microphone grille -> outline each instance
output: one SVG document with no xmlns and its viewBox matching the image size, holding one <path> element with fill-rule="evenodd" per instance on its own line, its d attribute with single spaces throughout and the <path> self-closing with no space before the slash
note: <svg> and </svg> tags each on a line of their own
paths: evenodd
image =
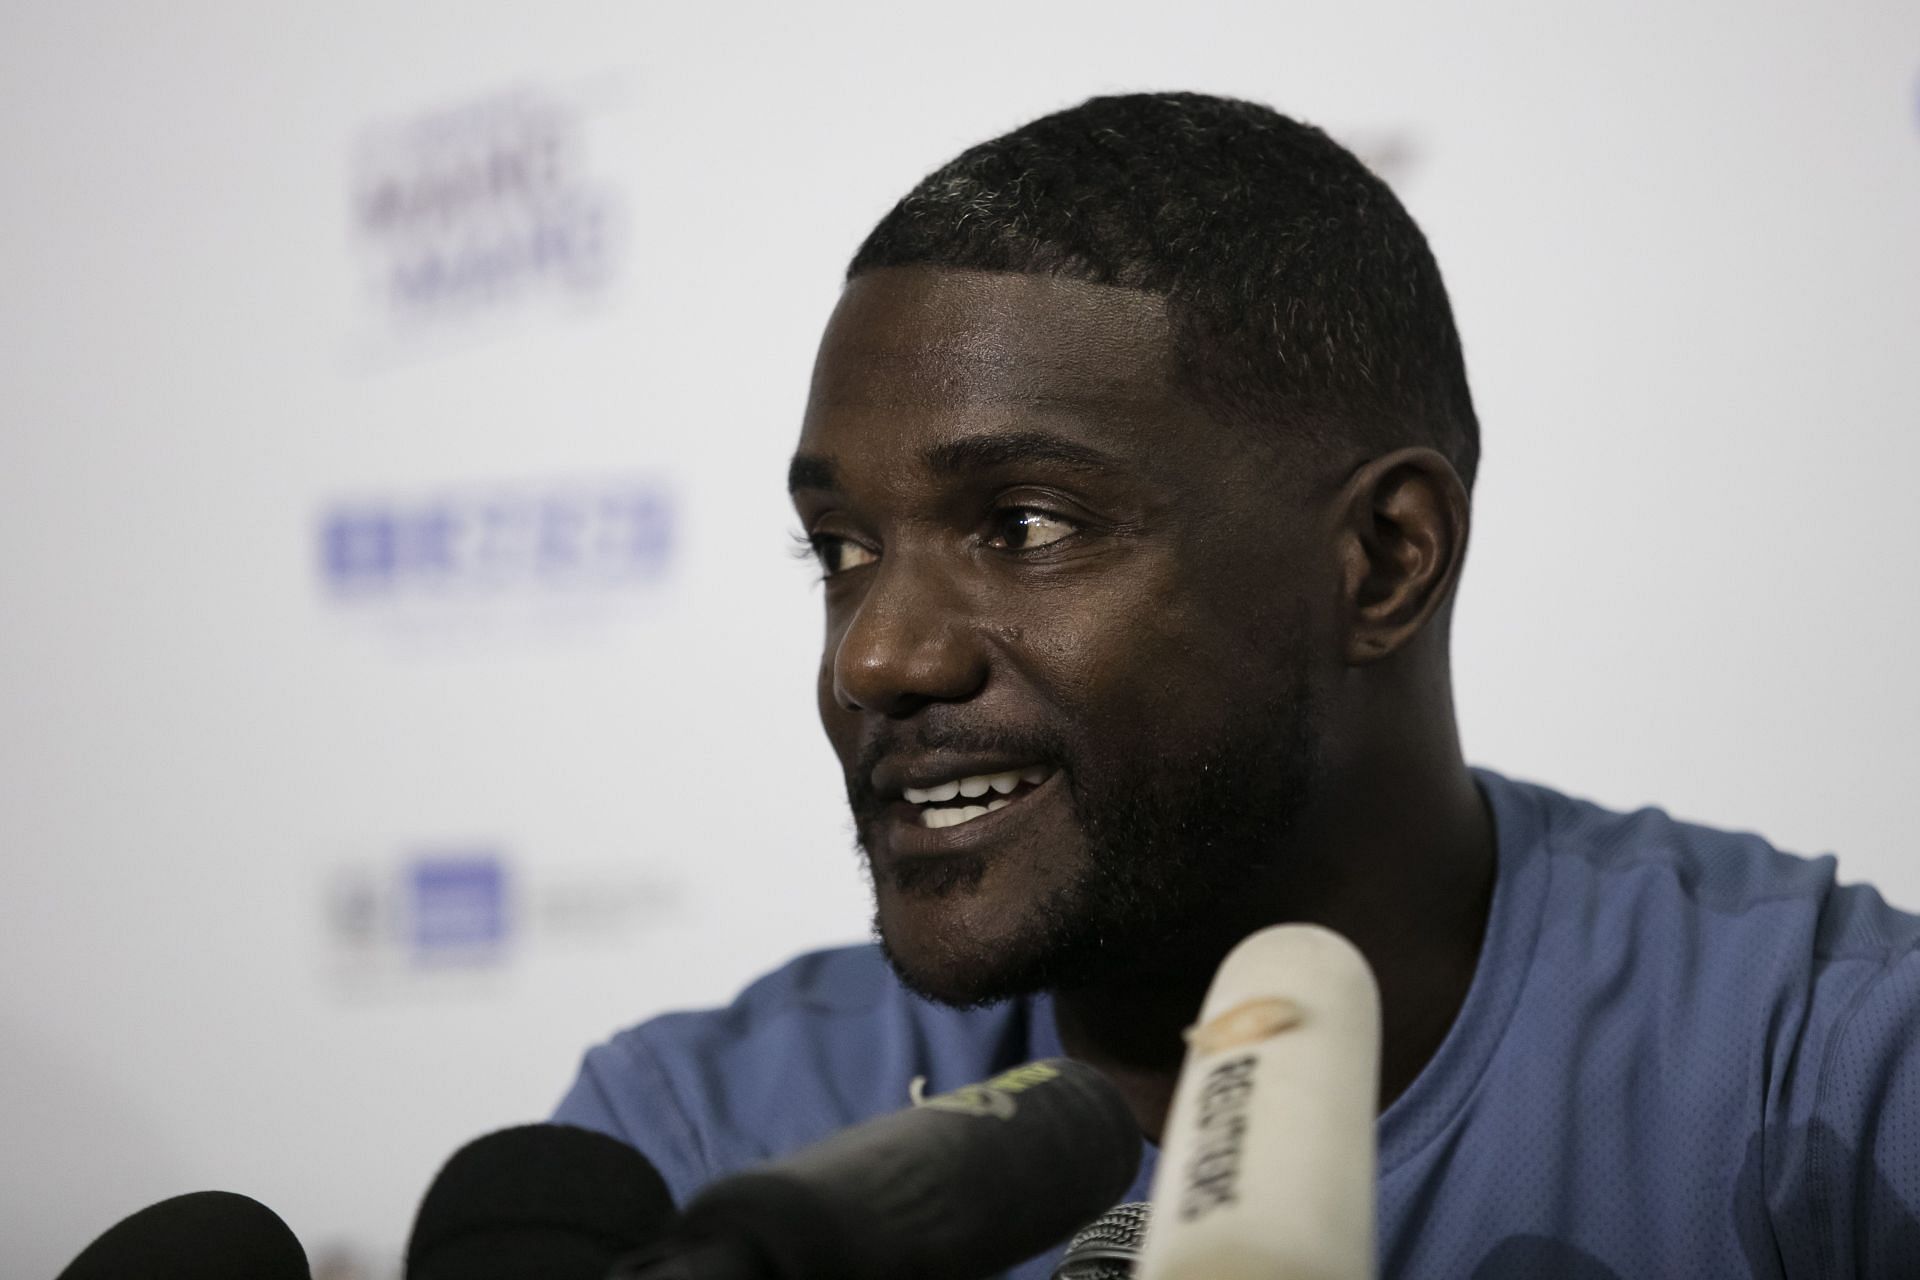
<svg viewBox="0 0 1920 1280">
<path fill-rule="evenodd" d="M 1052 1280 L 1130 1280 L 1144 1239 L 1149 1212 L 1148 1203 L 1129 1203 L 1116 1206 L 1081 1230 L 1071 1239 Z"/>
</svg>

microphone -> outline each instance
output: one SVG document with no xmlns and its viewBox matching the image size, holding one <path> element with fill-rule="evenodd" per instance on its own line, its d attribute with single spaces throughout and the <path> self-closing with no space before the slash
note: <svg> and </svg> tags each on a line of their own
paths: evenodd
<svg viewBox="0 0 1920 1280">
<path fill-rule="evenodd" d="M 1152 1213 L 1137 1271 L 1142 1280 L 1364 1280 L 1374 1274 L 1375 1124 L 1379 1085 L 1380 1019 L 1377 987 L 1365 960 L 1346 938 L 1316 925 L 1280 925 L 1245 938 L 1223 961 L 1205 998 L 1176 1090 L 1151 1196 Z"/>
<path fill-rule="evenodd" d="M 623 1262 L 608 1280 L 951 1280 L 979 1280 L 1046 1250 L 1124 1193 L 1137 1170 L 1143 1140 L 1120 1093 L 1095 1069 L 1064 1059 L 1041 1060 L 843 1131 L 786 1158 L 715 1183 L 696 1196 L 668 1240 Z"/>
<path fill-rule="evenodd" d="M 176 1196 L 147 1207 L 118 1222 L 85 1248 L 59 1275 L 56 1280 L 241 1280 L 310 1280 L 309 1262 L 297 1238 L 275 1212 L 248 1196 L 222 1191 L 201 1191 Z"/>
<path fill-rule="evenodd" d="M 634 1148 L 598 1132 L 558 1124 L 532 1124 L 497 1131 L 470 1142 L 447 1160 L 422 1199 L 407 1247 L 405 1275 L 410 1280 L 602 1280 L 618 1257 L 655 1239 L 674 1214 L 671 1196 L 657 1169 Z"/>
<path fill-rule="evenodd" d="M 1085 1227 L 1072 1238 L 1051 1280 L 1132 1280 L 1150 1212 L 1150 1205 L 1136 1202 L 1117 1205 Z"/>
</svg>

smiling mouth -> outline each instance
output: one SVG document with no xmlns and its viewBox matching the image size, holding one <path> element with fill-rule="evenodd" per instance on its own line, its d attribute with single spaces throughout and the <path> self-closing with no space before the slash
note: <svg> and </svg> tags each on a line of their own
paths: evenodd
<svg viewBox="0 0 1920 1280">
<path fill-rule="evenodd" d="M 968 823 L 1017 802 L 1052 776 L 1053 769 L 1042 765 L 1032 765 L 1004 771 L 954 778 L 925 788 L 905 787 L 901 797 L 917 810 L 916 817 L 921 828 L 943 829 Z"/>
</svg>

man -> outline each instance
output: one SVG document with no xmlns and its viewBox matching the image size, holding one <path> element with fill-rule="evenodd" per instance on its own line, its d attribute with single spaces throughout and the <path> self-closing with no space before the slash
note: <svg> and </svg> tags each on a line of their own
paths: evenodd
<svg viewBox="0 0 1920 1280">
<path fill-rule="evenodd" d="M 659 1017 L 594 1050 L 556 1118 L 611 1132 L 643 1149 L 682 1198 L 708 1180 L 903 1104 L 916 1075 L 940 1090 L 1063 1050 L 1116 1080 L 1150 1140 L 1160 1136 L 1189 1025 L 1219 958 L 1245 934 L 1274 921 L 1315 920 L 1354 940 L 1377 974 L 1383 1005 L 1378 1235 L 1385 1277 L 1920 1275 L 1920 1057 L 1912 1047 L 1920 998 L 1919 923 L 1815 862 L 1649 811 L 1621 815 L 1463 764 L 1451 701 L 1447 630 L 1467 540 L 1479 437 L 1449 304 L 1424 238 L 1387 188 L 1322 133 L 1250 104 L 1185 94 L 1099 98 L 972 149 L 925 180 L 882 221 L 859 252 L 822 344 L 790 477 L 794 503 L 825 578 L 826 640 L 817 692 L 875 883 L 877 946 L 807 955 L 754 985 L 728 1010 Z M 1012 1273 L 1043 1280 L 1052 1257 Z M 1152 1151 L 1130 1199 L 1147 1197 Z"/>
</svg>

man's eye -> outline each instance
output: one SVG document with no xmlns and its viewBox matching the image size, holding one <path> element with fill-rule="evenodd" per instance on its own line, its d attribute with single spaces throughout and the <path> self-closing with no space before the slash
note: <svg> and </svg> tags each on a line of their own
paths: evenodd
<svg viewBox="0 0 1920 1280">
<path fill-rule="evenodd" d="M 848 539 L 832 535 L 820 534 L 810 538 L 814 553 L 824 573 L 828 576 L 873 563 L 877 560 L 877 554 L 855 542 Z"/>
<path fill-rule="evenodd" d="M 1015 509 L 1003 513 L 995 523 L 999 531 L 992 540 L 992 544 L 1012 550 L 1032 550 L 1058 541 L 1076 531 L 1076 525 L 1062 518 L 1034 509 Z"/>
</svg>

